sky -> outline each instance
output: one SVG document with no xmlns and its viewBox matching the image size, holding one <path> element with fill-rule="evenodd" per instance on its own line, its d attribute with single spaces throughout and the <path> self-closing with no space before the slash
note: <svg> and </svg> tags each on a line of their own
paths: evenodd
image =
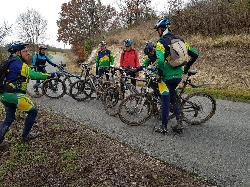
<svg viewBox="0 0 250 187">
<path fill-rule="evenodd" d="M 13 25 L 13 29 L 14 29 L 16 22 L 17 16 L 21 14 L 22 13 L 27 12 L 28 9 L 34 9 L 41 14 L 41 15 L 43 19 L 48 21 L 47 30 L 47 34 L 50 39 L 45 42 L 46 45 L 49 45 L 60 48 L 68 48 L 71 46 L 68 46 L 61 42 L 56 42 L 57 36 L 57 32 L 58 28 L 56 22 L 57 19 L 58 21 L 59 13 L 61 10 L 61 5 L 70 1 L 68 0 L 33 0 L 1 0 L 0 7 L 0 27 L 4 22 L 4 21 L 8 23 L 8 25 Z M 165 6 L 165 5 L 159 2 L 164 2 L 161 0 L 152 0 L 152 2 L 151 6 L 155 9 L 161 11 Z M 109 4 L 111 5 L 118 0 L 101 0 L 102 3 L 106 5 Z M 8 42 L 17 41 L 15 37 L 11 36 L 11 37 L 6 38 Z"/>
</svg>

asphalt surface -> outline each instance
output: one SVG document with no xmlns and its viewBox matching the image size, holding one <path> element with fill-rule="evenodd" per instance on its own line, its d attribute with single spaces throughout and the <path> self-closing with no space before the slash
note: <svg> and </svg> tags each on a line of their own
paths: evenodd
<svg viewBox="0 0 250 187">
<path fill-rule="evenodd" d="M 180 135 L 173 134 L 169 126 L 169 134 L 163 135 L 153 132 L 153 127 L 160 123 L 156 119 L 152 118 L 142 126 L 129 126 L 121 122 L 119 117 L 108 116 L 105 112 L 101 102 L 97 100 L 93 100 L 81 102 L 76 101 L 67 95 L 59 99 L 50 99 L 44 96 L 32 100 L 61 114 L 63 114 L 90 127 L 91 129 L 99 131 L 108 135 L 109 137 L 114 138 L 136 149 L 162 160 L 175 165 L 189 171 L 197 173 L 200 176 L 216 183 L 221 186 L 234 187 L 250 187 L 250 104 L 238 102 L 234 102 L 223 100 L 217 100 L 217 109 L 215 115 L 207 122 L 198 126 L 192 126 L 184 123 L 185 132 Z M 62 57 L 55 55 L 53 60 L 58 63 L 64 59 Z M 176 121 L 170 121 L 170 125 Z"/>
</svg>

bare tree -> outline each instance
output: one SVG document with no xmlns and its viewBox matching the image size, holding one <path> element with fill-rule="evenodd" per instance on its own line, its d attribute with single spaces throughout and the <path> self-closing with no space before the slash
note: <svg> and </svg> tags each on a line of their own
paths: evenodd
<svg viewBox="0 0 250 187">
<path fill-rule="evenodd" d="M 153 12 L 151 8 L 151 0 L 120 0 L 118 3 L 118 5 L 121 11 L 120 14 L 121 22 L 122 22 L 124 26 L 130 26 L 142 20 L 146 20 L 148 18 L 152 16 L 152 12 Z"/>
<path fill-rule="evenodd" d="M 17 18 L 16 22 L 17 24 L 16 29 L 16 33 L 18 37 L 19 38 L 23 41 L 24 41 L 35 44 L 42 43 L 48 39 L 47 34 L 46 36 L 47 26 L 47 20 L 44 20 L 39 12 L 38 12 L 34 9 L 28 9 L 27 12 L 20 14 Z"/>
<path fill-rule="evenodd" d="M 183 0 L 168 0 L 169 6 L 169 14 L 174 13 L 179 13 L 179 11 L 183 8 L 184 2 Z"/>
<path fill-rule="evenodd" d="M 3 25 L 0 26 L 0 46 L 6 37 L 7 35 L 8 37 L 8 35 L 11 31 L 11 26 L 8 26 L 6 22 L 4 22 Z"/>
</svg>

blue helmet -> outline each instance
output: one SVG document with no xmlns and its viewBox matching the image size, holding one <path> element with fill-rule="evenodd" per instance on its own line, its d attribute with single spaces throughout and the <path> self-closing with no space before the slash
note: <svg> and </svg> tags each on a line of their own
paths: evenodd
<svg viewBox="0 0 250 187">
<path fill-rule="evenodd" d="M 127 47 L 132 45 L 132 40 L 130 39 L 126 39 L 124 42 L 124 46 L 126 46 Z"/>
<path fill-rule="evenodd" d="M 13 54 L 14 53 L 18 51 L 20 51 L 26 48 L 27 44 L 28 45 L 30 44 L 19 42 L 15 42 L 10 45 L 9 46 L 7 51 Z"/>
<path fill-rule="evenodd" d="M 168 18 L 163 18 L 159 20 L 158 20 L 155 25 L 154 28 L 154 29 L 163 28 L 168 28 L 170 26 L 170 22 Z"/>
</svg>

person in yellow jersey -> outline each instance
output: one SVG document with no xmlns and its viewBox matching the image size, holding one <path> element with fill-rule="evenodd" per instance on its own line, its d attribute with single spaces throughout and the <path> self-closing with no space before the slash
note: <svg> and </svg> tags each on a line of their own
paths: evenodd
<svg viewBox="0 0 250 187">
<path fill-rule="evenodd" d="M 33 103 L 26 95 L 27 83 L 28 79 L 40 80 L 44 80 L 48 78 L 52 78 L 56 76 L 56 73 L 47 73 L 37 72 L 33 70 L 28 66 L 26 62 L 27 62 L 30 56 L 27 46 L 27 44 L 21 42 L 17 42 L 12 44 L 8 47 L 8 52 L 10 52 L 9 60 L 12 60 L 8 68 L 8 72 L 5 79 L 4 90 L 0 94 L 0 100 L 4 106 L 6 114 L 6 118 L 5 119 L 0 126 L 0 147 L 7 145 L 9 141 L 5 141 L 4 138 L 9 129 L 10 125 L 12 124 L 15 119 L 16 111 L 18 109 L 27 113 L 22 134 L 22 138 L 25 140 L 30 140 L 35 138 L 39 136 L 39 132 L 36 133 L 30 132 L 34 123 L 38 112 L 35 105 Z"/>
<path fill-rule="evenodd" d="M 167 127 L 170 108 L 170 102 L 173 107 L 174 113 L 176 117 L 177 123 L 176 125 L 172 126 L 173 131 L 179 133 L 183 132 L 183 128 L 181 116 L 180 111 L 180 107 L 176 100 L 177 90 L 178 86 L 182 80 L 182 76 L 187 73 L 189 69 L 199 56 L 198 52 L 188 44 L 181 38 L 171 33 L 170 26 L 170 22 L 168 18 L 162 18 L 156 22 L 154 29 L 157 31 L 160 37 L 156 45 L 156 51 L 158 76 L 158 80 L 166 84 L 166 87 L 159 88 L 162 95 L 162 124 L 155 128 L 155 132 L 164 133 L 168 133 Z M 187 54 L 189 58 L 189 61 L 184 61 L 181 65 L 174 67 L 170 64 L 171 58 L 170 52 L 171 38 L 179 39 L 184 42 L 187 49 Z"/>
<path fill-rule="evenodd" d="M 109 70 L 111 65 L 114 65 L 114 56 L 112 52 L 108 49 L 106 47 L 107 43 L 105 41 L 101 41 L 99 44 L 100 48 L 100 52 L 99 50 L 96 56 L 96 75 L 99 75 L 97 76 L 102 77 L 104 73 L 108 73 Z M 110 75 L 106 74 L 106 80 L 109 80 L 109 76 Z"/>
</svg>

